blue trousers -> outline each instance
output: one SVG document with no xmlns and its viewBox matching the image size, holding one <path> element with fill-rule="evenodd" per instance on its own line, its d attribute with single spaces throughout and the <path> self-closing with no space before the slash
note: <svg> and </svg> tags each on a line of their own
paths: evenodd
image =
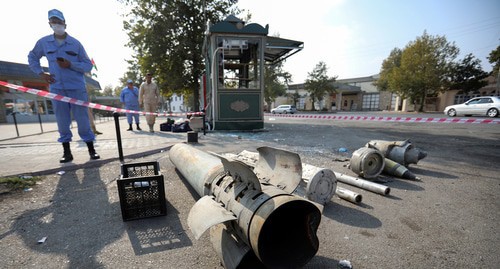
<svg viewBox="0 0 500 269">
<path fill-rule="evenodd" d="M 132 124 L 134 119 L 136 124 L 139 124 L 139 114 L 133 113 L 126 113 L 127 119 L 128 124 Z M 126 109 L 130 110 L 139 111 L 140 111 L 140 107 L 138 106 L 126 106 Z"/>
<path fill-rule="evenodd" d="M 81 139 L 85 142 L 90 142 L 95 140 L 95 136 L 91 129 L 88 113 L 88 108 L 86 107 L 68 103 L 60 101 L 52 100 L 55 115 L 58 127 L 59 135 L 58 143 L 59 142 L 63 143 L 72 141 L 72 137 L 73 135 L 70 128 L 72 120 L 72 115 L 77 123 L 78 133 Z M 88 97 L 86 89 L 70 90 L 52 89 L 51 87 L 50 92 L 83 101 L 88 101 Z"/>
</svg>

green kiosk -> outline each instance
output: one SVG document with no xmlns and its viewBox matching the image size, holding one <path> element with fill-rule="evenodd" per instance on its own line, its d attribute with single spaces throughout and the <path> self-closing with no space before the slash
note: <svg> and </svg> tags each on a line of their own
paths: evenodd
<svg viewBox="0 0 500 269">
<path fill-rule="evenodd" d="M 258 24 L 252 23 L 247 25 L 241 20 L 231 15 L 221 22 L 208 26 L 203 47 L 206 60 L 206 71 L 202 79 L 200 97 L 200 104 L 205 111 L 207 120 L 212 130 L 256 130 L 264 128 L 264 65 L 277 63 L 298 52 L 304 47 L 302 42 L 267 36 L 268 32 L 268 24 L 265 28 Z"/>
</svg>

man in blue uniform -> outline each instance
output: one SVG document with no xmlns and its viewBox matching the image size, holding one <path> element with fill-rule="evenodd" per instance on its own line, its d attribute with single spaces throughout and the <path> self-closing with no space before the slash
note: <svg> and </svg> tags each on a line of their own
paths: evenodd
<svg viewBox="0 0 500 269">
<path fill-rule="evenodd" d="M 129 79 L 126 87 L 122 89 L 120 96 L 120 101 L 124 104 L 125 108 L 129 110 L 140 111 L 139 100 L 139 92 L 138 88 L 133 85 L 133 80 Z M 129 126 L 129 130 L 128 128 L 127 131 L 132 131 L 133 118 L 134 119 L 138 130 L 142 130 L 139 125 L 139 114 L 135 113 L 126 113 Z"/>
<path fill-rule="evenodd" d="M 83 101 L 88 101 L 88 97 L 85 82 L 84 73 L 90 72 L 92 68 L 92 64 L 84 48 L 80 42 L 66 33 L 66 26 L 65 19 L 62 12 L 56 9 L 52 9 L 48 13 L 49 24 L 54 33 L 38 40 L 33 49 L 29 52 L 28 59 L 31 70 L 37 74 L 45 81 L 50 84 L 50 92 Z M 63 157 L 59 160 L 62 164 L 73 160 L 70 148 L 70 141 L 72 141 L 72 134 L 70 127 L 72 119 L 70 114 L 72 114 L 77 123 L 79 136 L 87 145 L 91 160 L 101 158 L 95 151 L 93 141 L 95 140 L 95 136 L 91 129 L 89 120 L 87 107 L 72 104 L 54 100 L 52 101 L 57 122 L 59 134 L 58 142 L 62 143 L 64 151 Z M 44 72 L 40 64 L 40 58 L 45 56 L 49 64 L 49 73 Z"/>
</svg>

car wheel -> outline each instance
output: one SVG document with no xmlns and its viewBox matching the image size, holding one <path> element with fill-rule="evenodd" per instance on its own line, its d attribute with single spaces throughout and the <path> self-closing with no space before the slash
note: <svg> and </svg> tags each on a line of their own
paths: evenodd
<svg viewBox="0 0 500 269">
<path fill-rule="evenodd" d="M 272 111 L 272 114 L 275 114 L 275 111 Z"/>
<path fill-rule="evenodd" d="M 287 111 L 282 112 L 285 114 L 287 114 Z"/>
<path fill-rule="evenodd" d="M 455 109 L 450 109 L 449 111 L 448 109 L 447 115 L 451 117 L 455 117 L 456 115 L 457 114 Z"/>
<path fill-rule="evenodd" d="M 492 118 L 497 117 L 499 113 L 497 109 L 493 108 L 489 109 L 487 112 L 487 116 Z"/>
</svg>

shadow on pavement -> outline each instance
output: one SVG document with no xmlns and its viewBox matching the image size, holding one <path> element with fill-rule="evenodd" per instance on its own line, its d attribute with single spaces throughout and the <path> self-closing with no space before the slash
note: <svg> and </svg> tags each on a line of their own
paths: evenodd
<svg viewBox="0 0 500 269">
<path fill-rule="evenodd" d="M 47 206 L 25 212 L 15 220 L 11 227 L 11 231 L 21 237 L 27 247 L 42 253 L 57 254 L 65 255 L 68 260 L 63 262 L 68 263 L 68 268 L 99 268 L 103 266 L 95 259 L 102 249 L 116 240 L 123 234 L 123 226 L 115 223 L 121 223 L 120 215 L 115 213 L 120 211 L 119 203 L 110 203 L 108 197 L 106 186 L 100 178 L 98 170 L 91 170 L 83 168 L 80 173 L 71 170 L 60 177 L 54 195 Z M 38 241 L 46 237 L 42 243 Z"/>
<path fill-rule="evenodd" d="M 366 228 L 377 228 L 382 226 L 382 222 L 377 218 L 371 215 L 357 209 L 344 206 L 340 204 L 333 202 L 328 202 L 324 208 L 323 216 L 329 218 L 338 222 L 352 226 Z"/>
<path fill-rule="evenodd" d="M 136 255 L 141 255 L 164 251 L 166 250 L 184 247 L 193 245 L 191 241 L 185 233 L 179 218 L 179 213 L 167 200 L 167 215 L 129 221 L 125 224 L 128 236 Z"/>
</svg>

